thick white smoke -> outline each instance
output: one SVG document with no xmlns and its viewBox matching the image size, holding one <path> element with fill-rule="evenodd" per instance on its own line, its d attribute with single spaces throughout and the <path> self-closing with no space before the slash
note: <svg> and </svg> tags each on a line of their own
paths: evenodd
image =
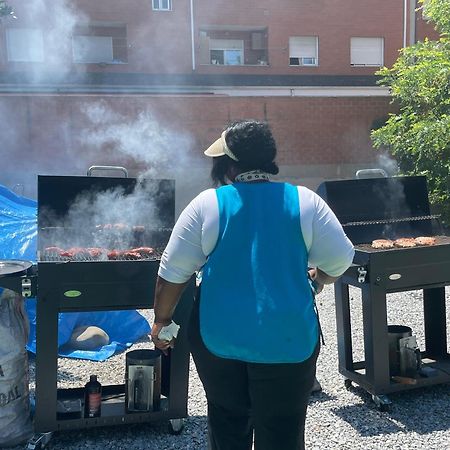
<svg viewBox="0 0 450 450">
<path fill-rule="evenodd" d="M 170 173 L 172 178 L 178 173 L 186 172 L 192 162 L 193 157 L 191 151 L 193 143 L 190 135 L 176 130 L 169 126 L 162 126 L 150 109 L 139 113 L 135 116 L 126 115 L 112 110 L 103 100 L 99 102 L 82 106 L 82 111 L 88 119 L 92 126 L 82 132 L 80 142 L 84 145 L 100 148 L 105 145 L 112 147 L 114 151 L 131 158 L 138 162 L 142 168 L 141 176 L 153 178 Z"/>
</svg>

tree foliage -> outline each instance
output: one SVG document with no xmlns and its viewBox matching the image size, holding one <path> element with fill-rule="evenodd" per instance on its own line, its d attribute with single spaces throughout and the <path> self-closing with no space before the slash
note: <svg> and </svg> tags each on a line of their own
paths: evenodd
<svg viewBox="0 0 450 450">
<path fill-rule="evenodd" d="M 435 211 L 440 212 L 445 223 L 450 225 L 450 0 L 420 0 L 425 17 L 433 22 L 440 34 L 439 40 L 435 41 L 426 39 L 400 51 L 399 57 L 392 68 L 382 68 L 377 74 L 382 76 L 379 84 L 389 87 L 394 101 L 398 106 L 398 112 L 390 114 L 384 126 L 371 132 L 375 147 L 388 150 L 397 160 L 401 173 L 407 175 L 426 175 L 428 182 L 431 202 Z"/>
</svg>

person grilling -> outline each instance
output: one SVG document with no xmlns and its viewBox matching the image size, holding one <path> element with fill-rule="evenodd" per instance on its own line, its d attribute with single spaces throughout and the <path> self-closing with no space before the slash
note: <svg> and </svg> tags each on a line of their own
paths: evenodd
<svg viewBox="0 0 450 450">
<path fill-rule="evenodd" d="M 278 151 L 268 123 L 251 120 L 235 122 L 226 128 L 221 135 L 204 153 L 212 159 L 211 176 L 217 188 L 205 190 L 192 200 L 180 215 L 161 259 L 155 291 L 154 307 L 155 319 L 150 335 L 156 347 L 167 353 L 174 345 L 178 327 L 171 318 L 183 289 L 194 273 L 201 270 L 202 276 L 188 327 L 188 336 L 194 361 L 207 396 L 209 449 L 214 450 L 250 450 L 254 441 L 254 450 L 304 450 L 304 430 L 308 399 L 313 386 L 319 349 L 319 326 L 307 273 L 308 267 L 317 292 L 343 274 L 352 262 L 354 249 L 334 214 L 320 197 L 307 188 L 270 180 L 279 170 L 275 160 Z"/>
</svg>

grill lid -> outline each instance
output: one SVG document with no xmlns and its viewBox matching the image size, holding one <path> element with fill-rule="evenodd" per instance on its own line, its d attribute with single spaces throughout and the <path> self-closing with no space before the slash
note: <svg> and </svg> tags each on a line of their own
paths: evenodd
<svg viewBox="0 0 450 450">
<path fill-rule="evenodd" d="M 336 215 L 350 240 L 355 244 L 366 243 L 378 238 L 384 238 L 395 239 L 401 237 L 411 237 L 436 234 L 438 216 L 431 215 L 426 178 L 422 176 L 404 177 L 373 178 L 325 181 L 318 187 L 317 192 L 327 203 Z"/>
<path fill-rule="evenodd" d="M 175 181 L 166 179 L 143 179 L 112 177 L 72 176 L 50 176 L 38 175 L 38 248 L 40 255 L 47 260 L 45 249 L 49 247 L 58 247 L 65 249 L 77 247 L 84 248 L 102 248 L 110 250 L 130 250 L 137 247 L 160 247 L 166 244 L 175 220 Z"/>
</svg>

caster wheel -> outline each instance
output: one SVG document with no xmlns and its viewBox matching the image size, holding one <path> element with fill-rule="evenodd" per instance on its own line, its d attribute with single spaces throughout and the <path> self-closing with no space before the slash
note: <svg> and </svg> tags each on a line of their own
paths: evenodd
<svg viewBox="0 0 450 450">
<path fill-rule="evenodd" d="M 344 384 L 346 389 L 349 390 L 351 389 L 353 385 L 352 386 L 352 381 L 349 379 L 345 379 Z"/>
<path fill-rule="evenodd" d="M 28 442 L 27 445 L 26 450 L 41 450 L 45 448 L 49 442 L 51 438 L 53 433 L 51 432 L 45 432 L 47 433 L 42 433 L 34 435 Z"/>
<path fill-rule="evenodd" d="M 372 399 L 374 402 L 378 410 L 382 412 L 386 412 L 390 411 L 392 404 L 392 403 L 388 397 L 384 395 L 372 395 Z"/>
<path fill-rule="evenodd" d="M 170 419 L 168 425 L 168 430 L 170 434 L 175 435 L 180 435 L 184 428 L 184 419 Z"/>
</svg>

